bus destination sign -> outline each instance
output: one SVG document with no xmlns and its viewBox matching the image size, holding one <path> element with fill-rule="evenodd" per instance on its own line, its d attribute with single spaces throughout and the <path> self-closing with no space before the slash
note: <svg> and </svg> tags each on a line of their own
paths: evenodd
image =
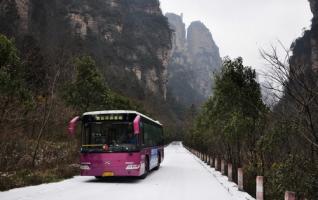
<svg viewBox="0 0 318 200">
<path fill-rule="evenodd" d="M 123 115 L 96 115 L 95 118 L 96 121 L 112 121 L 123 120 L 124 116 L 123 118 Z"/>
</svg>

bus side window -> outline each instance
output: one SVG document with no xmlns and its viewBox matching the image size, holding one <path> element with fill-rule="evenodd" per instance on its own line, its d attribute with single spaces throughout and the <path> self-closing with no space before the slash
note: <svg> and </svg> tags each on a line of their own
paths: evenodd
<svg viewBox="0 0 318 200">
<path fill-rule="evenodd" d="M 144 145 L 147 146 L 149 145 L 148 142 L 149 139 L 147 138 L 149 138 L 148 127 L 147 123 L 144 123 Z"/>
<path fill-rule="evenodd" d="M 164 133 L 162 128 L 160 128 L 160 145 L 164 145 Z"/>
<path fill-rule="evenodd" d="M 137 144 L 144 145 L 144 127 L 143 122 L 141 119 L 140 126 L 141 132 L 138 136 L 139 140 L 139 143 Z"/>
<path fill-rule="evenodd" d="M 154 124 L 146 123 L 146 122 L 144 123 L 143 138 L 144 139 L 143 144 L 146 146 L 159 146 L 163 144 L 163 132 L 162 127 L 159 126 Z"/>
<path fill-rule="evenodd" d="M 148 123 L 144 123 L 144 140 L 145 146 L 150 146 L 152 145 L 151 138 L 151 127 Z"/>
</svg>

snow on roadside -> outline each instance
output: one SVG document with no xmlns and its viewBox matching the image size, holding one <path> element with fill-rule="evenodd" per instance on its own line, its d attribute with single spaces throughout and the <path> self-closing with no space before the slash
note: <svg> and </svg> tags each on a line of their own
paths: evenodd
<svg viewBox="0 0 318 200">
<path fill-rule="evenodd" d="M 254 198 L 246 192 L 237 190 L 239 189 L 236 183 L 228 181 L 228 180 L 227 176 L 222 175 L 221 172 L 215 170 L 215 169 L 208 165 L 196 156 L 189 151 L 187 150 L 194 158 L 194 159 L 202 165 L 207 171 L 213 175 L 222 186 L 233 196 L 238 200 L 255 200 L 255 198 Z"/>
</svg>

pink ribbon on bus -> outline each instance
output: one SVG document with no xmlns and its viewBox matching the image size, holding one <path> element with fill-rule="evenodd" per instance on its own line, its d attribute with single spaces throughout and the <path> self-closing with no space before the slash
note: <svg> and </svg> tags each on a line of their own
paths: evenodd
<svg viewBox="0 0 318 200">
<path fill-rule="evenodd" d="M 74 135 L 75 133 L 77 123 L 80 117 L 78 116 L 75 117 L 69 122 L 68 127 L 68 132 L 70 135 Z"/>
<path fill-rule="evenodd" d="M 140 115 L 137 115 L 133 122 L 134 134 L 139 134 L 140 132 Z"/>
</svg>

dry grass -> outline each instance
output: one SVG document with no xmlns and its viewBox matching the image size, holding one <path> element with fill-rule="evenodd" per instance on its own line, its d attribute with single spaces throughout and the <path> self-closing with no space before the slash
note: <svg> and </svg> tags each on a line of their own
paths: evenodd
<svg viewBox="0 0 318 200">
<path fill-rule="evenodd" d="M 56 134 L 54 138 L 50 137 L 45 137 L 41 140 L 38 152 L 33 166 L 33 157 L 36 141 L 35 139 L 19 134 L 1 134 L 0 143 L 0 191 L 8 190 L 13 188 L 39 184 L 43 183 L 59 181 L 73 176 L 79 174 L 79 168 L 77 165 L 79 158 L 77 140 L 74 138 L 67 138 L 63 133 L 59 133 L 60 135 Z"/>
</svg>

